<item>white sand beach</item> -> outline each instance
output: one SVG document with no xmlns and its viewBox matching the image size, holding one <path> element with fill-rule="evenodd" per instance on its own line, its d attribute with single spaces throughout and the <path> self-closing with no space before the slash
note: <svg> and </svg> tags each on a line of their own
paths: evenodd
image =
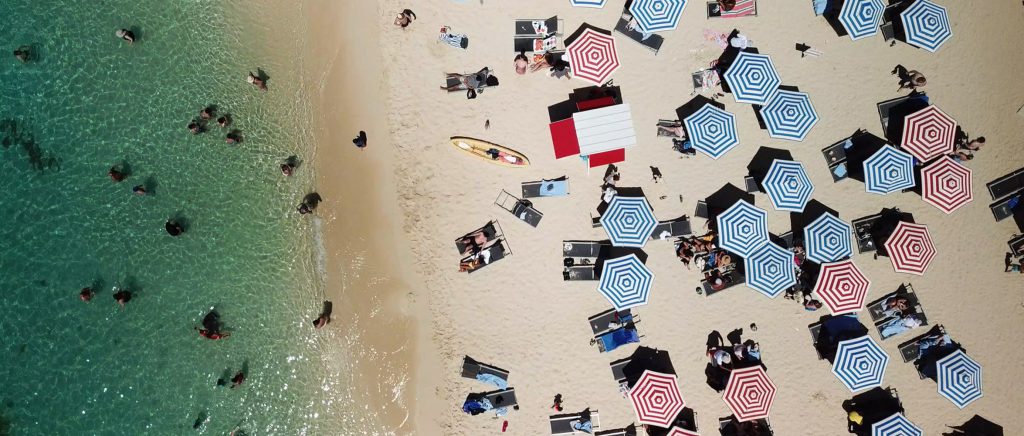
<svg viewBox="0 0 1024 436">
<path fill-rule="evenodd" d="M 606 240 L 604 230 L 590 226 L 600 195 L 604 167 L 589 171 L 577 157 L 554 160 L 546 110 L 586 82 L 513 73 L 513 20 L 559 16 L 569 34 L 584 22 L 611 30 L 621 13 L 622 1 L 611 0 L 604 9 L 572 8 L 566 0 L 467 1 L 436 0 L 384 1 L 341 5 L 315 1 L 309 12 L 325 75 L 318 77 L 323 109 L 316 164 L 330 222 L 328 253 L 336 258 L 357 251 L 373 266 L 360 277 L 345 277 L 343 265 L 332 264 L 330 286 L 354 304 L 344 310 L 373 326 L 373 337 L 360 338 L 397 353 L 362 356 L 366 391 L 383 398 L 369 410 L 409 406 L 411 415 L 391 416 L 396 434 L 479 435 L 500 433 L 503 419 L 512 435 L 547 435 L 552 396 L 563 394 L 565 411 L 599 410 L 602 429 L 622 428 L 636 421 L 633 409 L 612 378 L 608 363 L 629 356 L 635 344 L 602 354 L 591 345 L 587 317 L 610 308 L 592 281 L 562 281 L 562 240 Z M 612 76 L 632 110 L 639 146 L 628 150 L 619 186 L 642 187 L 661 221 L 693 214 L 696 203 L 727 183 L 742 186 L 749 160 L 760 146 L 788 149 L 805 166 L 815 187 L 814 198 L 839 212 L 846 222 L 895 206 L 929 226 L 938 254 L 924 277 L 895 273 L 888 259 L 858 253 L 852 258 L 872 282 L 868 302 L 912 282 L 931 324 L 940 324 L 984 367 L 984 397 L 961 410 L 937 394 L 935 382 L 920 379 L 912 364 L 902 362 L 896 346 L 924 330 L 879 342 L 891 357 L 883 385 L 897 389 L 908 418 L 933 436 L 978 414 L 1004 426 L 1010 434 L 1022 425 L 1020 376 L 1024 275 L 1002 273 L 1006 241 L 1015 231 L 1012 221 L 994 222 L 984 184 L 1024 165 L 1018 142 L 1024 135 L 1024 90 L 1016 78 L 1024 63 L 1020 48 L 1024 17 L 1018 2 L 939 2 L 948 8 L 954 36 L 935 54 L 901 43 L 891 47 L 879 35 L 856 41 L 837 36 L 823 18 L 814 16 L 809 1 L 760 0 L 758 17 L 707 20 L 701 2 L 690 1 L 677 30 L 662 33 L 666 40 L 658 55 L 617 36 L 621 66 Z M 695 410 L 701 435 L 717 434 L 717 419 L 731 414 L 720 395 L 704 384 L 705 341 L 709 332 L 745 328 L 744 338 L 760 342 L 769 375 L 779 389 L 769 418 L 776 435 L 846 435 L 842 402 L 854 395 L 831 374 L 829 362 L 817 359 L 806 327 L 828 311 L 808 312 L 791 300 L 767 298 L 741 285 L 709 297 L 694 293 L 701 276 L 677 262 L 671 242 L 654 240 L 645 246 L 655 278 L 650 303 L 635 309 L 643 346 L 669 351 L 687 406 Z M 947 216 L 912 193 L 870 194 L 854 179 L 833 183 L 820 150 L 862 128 L 881 136 L 876 103 L 901 95 L 892 68 L 899 63 L 928 76 L 927 96 L 973 136 L 987 136 L 988 144 L 966 165 L 974 171 L 974 202 Z M 717 161 L 700 154 L 683 160 L 667 139 L 656 137 L 655 123 L 691 99 L 690 75 L 718 57 L 723 49 L 703 36 L 707 30 L 726 34 L 736 28 L 753 40 L 760 53 L 771 56 L 784 83 L 809 93 L 820 119 L 803 143 L 772 139 L 760 128 L 749 105 L 735 103 L 731 94 L 719 99 L 737 118 L 741 144 Z M 459 377 L 465 355 L 508 369 L 521 408 L 500 419 L 462 414 L 461 405 L 468 393 L 488 390 L 479 382 Z M 459 257 L 452 240 L 496 218 L 500 222 L 513 255 L 471 275 L 457 273 Z M 570 195 L 533 201 L 544 216 L 538 228 L 530 227 L 492 203 L 502 188 L 518 195 L 520 182 L 564 176 L 570 180 Z M 525 152 L 532 164 L 522 169 L 494 166 L 454 149 L 447 140 L 454 135 L 478 137 Z M 438 90 L 445 72 L 470 72 L 489 65 L 502 83 L 471 100 Z M 467 51 L 437 42 L 438 28 L 446 25 L 471 37 Z M 412 377 L 401 394 L 373 391 L 379 379 L 403 378 L 407 371 Z M 789 214 L 771 210 L 768 223 L 773 234 L 789 231 Z M 408 6 L 418 17 L 406 30 L 391 25 L 394 15 Z M 362 152 L 348 142 L 360 130 L 367 130 L 371 145 Z M 801 57 L 794 45 L 802 42 L 824 53 L 819 57 Z M 648 166 L 657 166 L 665 177 L 653 183 Z M 757 205 L 772 210 L 766 195 L 757 193 Z M 705 220 L 693 218 L 694 233 L 702 233 Z"/>
</svg>

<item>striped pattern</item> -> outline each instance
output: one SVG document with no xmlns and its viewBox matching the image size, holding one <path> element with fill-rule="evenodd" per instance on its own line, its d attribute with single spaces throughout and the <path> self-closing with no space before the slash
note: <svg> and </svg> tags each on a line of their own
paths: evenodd
<svg viewBox="0 0 1024 436">
<path fill-rule="evenodd" d="M 936 106 L 932 105 L 906 116 L 904 120 L 904 126 L 900 146 L 922 162 L 927 162 L 935 157 L 953 153 L 955 134 L 957 127 L 957 122 L 942 111 Z"/>
<path fill-rule="evenodd" d="M 768 241 L 767 212 L 744 201 L 739 201 L 717 217 L 720 247 L 745 258 L 750 256 L 753 252 Z"/>
<path fill-rule="evenodd" d="M 756 0 L 739 0 L 735 2 L 735 6 L 729 11 L 722 10 L 720 17 L 723 18 L 734 18 L 755 15 L 757 15 L 757 4 Z"/>
<path fill-rule="evenodd" d="M 700 436 L 700 434 L 696 432 L 684 429 L 677 426 L 673 426 L 668 432 L 665 436 Z"/>
<path fill-rule="evenodd" d="M 901 413 L 897 413 L 889 417 L 873 424 L 871 436 L 924 436 L 924 432 L 918 427 L 910 421 Z"/>
<path fill-rule="evenodd" d="M 686 0 L 634 0 L 630 6 L 629 11 L 637 23 L 638 28 L 643 32 L 647 33 L 671 30 L 675 30 L 678 25 L 682 12 L 686 5 Z"/>
<path fill-rule="evenodd" d="M 653 230 L 657 223 L 652 210 L 645 197 L 632 197 L 614 196 L 608 208 L 599 220 L 607 234 L 612 244 L 618 247 L 631 247 L 642 248 L 650 237 Z"/>
<path fill-rule="evenodd" d="M 638 421 L 642 424 L 652 425 L 668 428 L 685 406 L 684 400 L 679 391 L 676 376 L 672 374 L 667 374 L 645 370 L 639 379 L 629 391 L 629 397 L 633 405 Z"/>
<path fill-rule="evenodd" d="M 953 35 L 946 8 L 928 0 L 916 0 L 913 5 L 901 13 L 901 19 L 905 30 L 906 42 L 918 47 L 934 53 Z"/>
<path fill-rule="evenodd" d="M 851 238 L 854 230 L 850 224 L 829 213 L 824 213 L 804 228 L 804 241 L 807 259 L 820 264 L 822 263 L 835 262 L 852 256 L 853 252 Z"/>
<path fill-rule="evenodd" d="M 811 129 L 818 122 L 818 116 L 812 105 L 808 94 L 800 92 L 787 91 L 779 90 L 760 111 L 770 136 L 774 138 L 785 139 L 795 141 L 803 141 Z"/>
<path fill-rule="evenodd" d="M 740 53 L 724 74 L 723 78 L 728 85 L 736 101 L 740 103 L 765 104 L 775 93 L 782 82 L 770 57 L 766 55 L 744 52 Z"/>
<path fill-rule="evenodd" d="M 633 121 L 631 117 L 631 106 L 627 104 L 620 104 L 591 110 L 576 112 L 572 115 L 573 122 L 580 151 L 579 155 L 586 156 L 603 152 L 633 147 L 637 144 L 636 133 Z"/>
<path fill-rule="evenodd" d="M 914 176 L 914 158 L 909 154 L 899 150 L 889 145 L 886 145 L 862 163 L 863 167 L 866 192 L 882 195 L 914 187 L 916 183 Z"/>
<path fill-rule="evenodd" d="M 614 38 L 608 34 L 601 33 L 587 27 L 566 49 L 573 75 L 578 78 L 596 85 L 602 85 L 608 78 L 620 65 Z"/>
<path fill-rule="evenodd" d="M 608 0 L 569 0 L 572 6 L 580 7 L 599 8 L 603 8 Z"/>
<path fill-rule="evenodd" d="M 763 181 L 762 185 L 775 209 L 785 211 L 802 212 L 813 194 L 814 188 L 806 173 L 803 165 L 799 162 L 775 159 L 770 167 Z"/>
<path fill-rule="evenodd" d="M 712 158 L 717 159 L 739 144 L 735 116 L 709 103 L 683 120 L 687 134 L 694 148 Z"/>
<path fill-rule="evenodd" d="M 943 157 L 924 168 L 921 173 L 922 183 L 922 199 L 948 215 L 973 200 L 973 194 L 972 171 L 963 165 L 948 157 Z"/>
<path fill-rule="evenodd" d="M 856 40 L 874 35 L 878 32 L 879 27 L 885 7 L 885 3 L 881 0 L 845 0 L 840 11 L 838 19 L 848 33 L 852 40 Z"/>
<path fill-rule="evenodd" d="M 961 349 L 936 362 L 938 375 L 937 380 L 939 394 L 948 399 L 961 409 L 983 396 L 982 375 L 982 368 L 978 363 L 969 357 Z"/>
<path fill-rule="evenodd" d="M 918 224 L 901 221 L 887 240 L 884 245 L 895 271 L 910 274 L 923 275 L 937 253 L 926 225 Z"/>
<path fill-rule="evenodd" d="M 619 311 L 648 303 L 651 285 L 653 281 L 653 274 L 639 259 L 634 253 L 626 256 L 608 260 L 603 265 L 598 290 Z"/>
<path fill-rule="evenodd" d="M 769 241 L 744 259 L 745 265 L 746 285 L 770 298 L 775 298 L 783 291 L 797 283 L 793 253 Z"/>
<path fill-rule="evenodd" d="M 818 279 L 814 287 L 813 291 L 833 315 L 837 315 L 857 312 L 862 309 L 871 283 L 851 260 L 822 264 Z"/>
<path fill-rule="evenodd" d="M 855 392 L 881 385 L 889 359 L 889 357 L 871 337 L 867 336 L 846 340 L 839 342 L 838 347 L 832 369 L 833 374 L 851 391 Z"/>
<path fill-rule="evenodd" d="M 729 407 L 738 421 L 744 422 L 759 419 L 764 419 L 768 417 L 777 389 L 775 385 L 769 378 L 760 365 L 731 371 L 727 385 L 723 395 L 723 399 Z"/>
</svg>

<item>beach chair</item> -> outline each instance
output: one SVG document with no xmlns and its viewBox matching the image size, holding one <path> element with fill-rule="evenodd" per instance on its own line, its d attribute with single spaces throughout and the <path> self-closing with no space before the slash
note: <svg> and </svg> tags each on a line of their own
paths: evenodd
<svg viewBox="0 0 1024 436">
<path fill-rule="evenodd" d="M 518 404 L 514 388 L 503 389 L 494 391 L 483 394 L 483 395 L 495 408 L 512 407 L 516 406 Z"/>
<path fill-rule="evenodd" d="M 895 108 L 905 103 L 913 98 L 926 97 L 926 93 L 921 92 L 916 96 L 912 95 L 907 95 L 895 98 L 878 103 L 877 104 L 877 109 L 880 117 L 880 121 L 883 128 L 883 132 L 889 133 L 889 120 L 891 111 Z"/>
<path fill-rule="evenodd" d="M 734 263 L 721 267 L 703 270 L 703 275 L 702 286 L 705 297 L 709 297 L 714 294 L 718 293 L 735 286 L 745 283 L 745 275 L 740 271 L 738 263 Z M 723 280 L 721 285 L 714 284 L 719 277 Z M 739 257 L 731 254 L 730 254 L 734 259 Z M 708 258 L 706 254 L 700 257 Z"/>
<path fill-rule="evenodd" d="M 473 234 L 482 233 L 486 238 L 486 245 L 492 241 L 503 237 L 503 233 L 497 220 L 490 220 L 487 224 L 460 237 L 455 240 L 455 244 L 459 253 L 465 255 L 470 247 L 470 244 L 465 243 L 465 239 L 473 239 Z"/>
<path fill-rule="evenodd" d="M 612 351 L 620 347 L 628 344 L 640 342 L 640 336 L 634 322 L 628 322 L 627 324 L 619 328 L 597 335 L 591 342 L 597 344 L 599 352 L 603 353 Z"/>
<path fill-rule="evenodd" d="M 822 154 L 825 159 L 834 182 L 838 182 L 849 177 L 847 157 L 846 151 L 853 146 L 852 136 L 830 145 L 822 149 Z"/>
<path fill-rule="evenodd" d="M 599 255 L 602 248 L 611 246 L 611 244 L 594 241 L 568 240 L 563 240 L 563 257 L 596 259 Z"/>
<path fill-rule="evenodd" d="M 581 265 L 577 266 L 564 267 L 563 272 L 563 281 L 594 281 L 599 280 L 598 274 L 595 265 Z"/>
<path fill-rule="evenodd" d="M 1011 253 L 1015 256 L 1019 256 L 1024 255 L 1024 235 L 1018 235 L 1008 241 L 1008 246 Z"/>
<path fill-rule="evenodd" d="M 592 424 L 592 430 L 597 431 L 600 427 L 598 410 L 593 411 L 587 411 L 576 413 L 553 415 L 549 417 L 551 432 L 552 435 L 570 435 L 576 433 L 571 424 L 573 421 L 580 420 L 587 414 Z"/>
<path fill-rule="evenodd" d="M 495 376 L 503 380 L 508 381 L 509 371 L 477 361 L 468 356 L 465 356 L 462 368 L 462 377 L 473 379 L 477 379 L 477 376 L 481 374 L 486 374 Z"/>
<path fill-rule="evenodd" d="M 1024 167 L 988 183 L 986 186 L 993 200 L 998 200 L 1016 192 L 1024 188 Z"/>
<path fill-rule="evenodd" d="M 907 283 L 900 286 L 897 290 L 874 301 L 867 305 L 868 311 L 874 323 L 875 328 L 882 340 L 890 339 L 907 332 L 902 332 L 888 338 L 882 336 L 882 326 L 896 318 L 898 318 L 884 315 L 884 304 L 890 298 L 899 296 L 908 299 L 908 311 L 899 315 L 912 314 L 921 321 L 921 326 L 928 326 L 927 317 L 911 284 Z"/>
<path fill-rule="evenodd" d="M 712 68 L 708 68 L 695 72 L 691 74 L 693 89 L 690 96 L 700 93 L 711 91 L 721 84 L 721 79 L 718 70 Z"/>
<path fill-rule="evenodd" d="M 920 350 L 919 345 L 924 339 L 938 335 L 945 334 L 944 327 L 940 324 L 933 327 L 931 330 L 912 339 L 902 343 L 898 346 L 902 358 L 905 363 L 912 362 L 920 356 Z"/>
<path fill-rule="evenodd" d="M 610 309 L 592 316 L 588 319 L 595 337 L 610 330 L 621 327 L 624 324 L 634 320 L 630 308 L 619 312 L 614 309 Z"/>
<path fill-rule="evenodd" d="M 469 89 L 458 77 L 450 77 L 445 74 L 446 88 L 449 94 L 457 92 L 466 91 Z M 499 85 L 488 85 L 484 83 L 481 83 L 478 88 L 481 93 L 485 89 L 498 86 Z M 478 72 L 463 73 L 463 76 L 467 76 L 480 73 Z"/>
<path fill-rule="evenodd" d="M 812 340 L 812 344 L 815 350 L 819 360 L 824 360 L 825 358 L 818 346 L 818 341 L 822 327 L 822 322 L 818 321 L 809 325 L 808 327 Z"/>
<path fill-rule="evenodd" d="M 695 209 L 694 216 L 705 219 L 709 219 L 709 213 L 708 206 L 705 200 L 698 200 Z"/>
<path fill-rule="evenodd" d="M 719 431 L 722 436 L 773 436 L 774 434 L 771 429 L 770 422 L 766 419 L 761 419 L 752 421 L 757 428 L 756 433 L 746 432 L 741 433 L 739 428 L 737 426 L 741 424 L 733 415 L 719 419 Z"/>
<path fill-rule="evenodd" d="M 858 253 L 875 252 L 877 248 L 870 232 L 875 223 L 882 218 L 882 213 L 860 218 L 851 222 L 857 242 Z"/>
<path fill-rule="evenodd" d="M 624 372 L 627 365 L 632 361 L 632 356 L 609 363 L 614 380 L 620 385 L 620 391 L 628 390 L 627 377 Z"/>
<path fill-rule="evenodd" d="M 692 230 L 690 221 L 684 216 L 679 219 L 668 221 L 660 221 L 654 228 L 651 235 L 651 239 L 671 240 L 670 238 L 692 235 Z"/>
<path fill-rule="evenodd" d="M 560 20 L 556 15 L 546 20 L 534 19 L 515 19 L 514 51 L 517 53 L 524 52 L 545 52 L 560 49 L 564 49 L 561 39 L 561 31 L 564 27 L 564 20 Z"/>
<path fill-rule="evenodd" d="M 569 182 L 565 176 L 555 179 L 546 179 L 538 181 L 524 182 L 521 184 L 522 194 L 523 198 L 551 197 L 569 195 Z"/>
<path fill-rule="evenodd" d="M 1005 196 L 1001 199 L 990 204 L 990 209 L 996 221 L 1001 221 L 1014 215 L 1014 208 L 1019 207 L 1019 203 L 1024 199 L 1024 188 L 1022 188 Z"/>
<path fill-rule="evenodd" d="M 596 266 L 598 257 L 603 247 L 611 247 L 610 243 L 604 243 L 593 241 L 587 241 L 569 240 L 563 242 L 563 278 L 565 281 L 598 280 Z"/>
<path fill-rule="evenodd" d="M 516 197 L 507 191 L 502 190 L 493 203 L 509 212 L 520 220 L 536 228 L 544 215 L 540 212 L 532 207 L 532 203 L 527 200 L 523 200 Z"/>
<path fill-rule="evenodd" d="M 472 269 L 466 271 L 471 274 L 485 268 L 485 267 L 501 260 L 511 254 L 511 251 L 507 249 L 504 243 L 504 239 L 496 239 L 488 246 L 483 248 L 480 253 L 467 256 L 460 261 L 464 263 L 472 261 L 475 256 L 483 256 L 482 252 L 487 252 L 490 260 Z"/>
<path fill-rule="evenodd" d="M 750 176 L 745 176 L 744 179 L 745 188 L 746 192 L 751 193 L 756 193 L 762 191 L 757 181 L 754 177 Z"/>
<path fill-rule="evenodd" d="M 757 0 L 737 0 L 734 7 L 728 11 L 723 10 L 717 1 L 707 1 L 706 6 L 707 18 L 734 18 L 750 16 L 757 16 Z"/>
<path fill-rule="evenodd" d="M 778 238 L 781 242 L 781 247 L 792 250 L 795 246 L 796 239 L 794 241 L 794 236 L 792 231 L 788 231 L 778 236 Z M 800 241 L 802 245 L 802 240 L 800 240 Z"/>
<path fill-rule="evenodd" d="M 593 434 L 596 436 L 637 436 L 637 430 L 635 425 L 631 424 L 630 426 L 618 429 L 608 430 L 596 432 Z"/>
<path fill-rule="evenodd" d="M 654 33 L 650 34 L 645 40 L 643 33 L 635 29 L 632 30 L 628 29 L 628 21 L 632 18 L 624 18 L 632 16 L 627 8 L 624 8 L 616 25 L 614 31 L 639 44 L 643 47 L 651 51 L 657 55 L 664 42 L 664 36 Z"/>
</svg>

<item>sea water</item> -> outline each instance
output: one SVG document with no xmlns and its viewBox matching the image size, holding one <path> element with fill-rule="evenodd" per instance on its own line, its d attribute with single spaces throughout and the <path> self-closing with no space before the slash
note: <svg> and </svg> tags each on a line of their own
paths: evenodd
<svg viewBox="0 0 1024 436">
<path fill-rule="evenodd" d="M 297 67 L 285 54 L 270 55 L 246 42 L 245 2 L 138 0 L 0 0 L 0 121 L 0 356 L 0 434 L 29 435 L 119 434 L 225 434 L 237 427 L 249 434 L 359 434 L 367 419 L 352 402 L 336 362 L 327 362 L 322 351 L 325 332 L 311 328 L 324 297 L 313 236 L 314 218 L 297 214 L 294 207 L 313 186 L 308 162 L 290 178 L 281 175 L 278 164 L 293 154 L 301 161 L 310 148 L 309 111 Z M 206 133 L 191 135 L 186 126 L 204 105 L 216 105 L 217 114 L 230 114 L 244 141 L 238 145 L 225 144 L 226 131 L 211 122 Z M 219 342 L 200 338 L 194 328 L 209 309 L 216 308 L 231 336 Z M 245 82 L 246 74 L 259 68 L 269 75 L 270 92 L 261 92 Z M 242 388 L 216 387 L 216 380 L 244 369 L 248 376 Z M 165 232 L 164 222 L 173 216 L 185 224 L 187 232 L 176 239 Z M 135 295 L 122 311 L 111 296 L 114 286 L 128 289 Z M 112 165 L 127 166 L 128 180 L 115 184 L 106 174 Z M 30 45 L 33 60 L 22 65 L 11 54 L 20 45 Z M 131 28 L 139 39 L 132 46 L 114 37 L 118 28 Z M 97 292 L 91 303 L 79 301 L 78 290 L 89 285 Z M 133 195 L 132 186 L 147 185 L 151 195 Z M 280 35 L 295 44 L 302 44 L 301 35 Z"/>
</svg>

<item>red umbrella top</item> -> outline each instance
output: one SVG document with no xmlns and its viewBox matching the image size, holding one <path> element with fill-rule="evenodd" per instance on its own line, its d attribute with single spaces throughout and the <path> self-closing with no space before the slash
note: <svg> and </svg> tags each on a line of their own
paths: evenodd
<svg viewBox="0 0 1024 436">
<path fill-rule="evenodd" d="M 863 308 L 870 285 L 870 280 L 866 278 L 853 261 L 848 259 L 843 261 L 822 264 L 818 280 L 813 291 L 829 309 L 835 315 L 857 312 Z"/>
<path fill-rule="evenodd" d="M 766 374 L 761 366 L 755 366 L 747 368 L 733 370 L 730 375 L 723 398 L 736 417 L 741 422 L 767 418 L 776 392 L 776 387 Z"/>
<path fill-rule="evenodd" d="M 952 153 L 954 144 L 957 122 L 935 106 L 932 105 L 906 116 L 904 120 L 904 124 L 901 147 L 922 162 L 928 161 L 935 157 Z"/>
<path fill-rule="evenodd" d="M 629 396 L 637 416 L 638 421 L 643 424 L 648 424 L 668 428 L 686 404 L 679 391 L 676 376 L 672 374 L 667 374 L 646 370 L 634 386 L 630 389 Z"/>
<path fill-rule="evenodd" d="M 570 66 L 575 77 L 588 81 L 597 85 L 603 84 L 607 79 L 620 65 L 617 54 L 615 39 L 609 34 L 605 34 L 587 27 L 566 49 L 569 58 Z"/>
<path fill-rule="evenodd" d="M 922 198 L 928 203 L 949 214 L 973 200 L 972 185 L 972 171 L 963 165 L 948 157 L 943 157 L 927 166 L 921 171 L 922 185 Z"/>
<path fill-rule="evenodd" d="M 665 436 L 700 436 L 700 434 L 689 430 L 683 429 L 677 426 L 673 426 Z"/>
<path fill-rule="evenodd" d="M 923 275 L 936 253 L 927 226 L 918 224 L 901 221 L 884 244 L 896 272 Z"/>
</svg>

